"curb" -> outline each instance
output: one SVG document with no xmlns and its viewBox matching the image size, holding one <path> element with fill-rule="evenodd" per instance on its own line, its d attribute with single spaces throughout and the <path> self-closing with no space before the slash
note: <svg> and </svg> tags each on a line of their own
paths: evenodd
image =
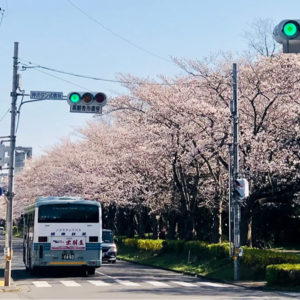
<svg viewBox="0 0 300 300">
<path fill-rule="evenodd" d="M 201 275 L 194 273 L 188 272 L 184 272 L 170 269 L 153 265 L 142 263 L 137 262 L 121 258 L 117 258 L 118 260 L 133 263 L 139 265 L 147 266 L 158 269 L 172 272 L 195 277 L 204 279 L 216 282 L 217 283 L 224 283 L 237 286 L 240 287 L 242 287 L 246 289 L 250 289 L 253 290 L 253 289 L 257 290 L 261 290 L 265 291 L 264 288 L 256 287 L 251 287 L 242 285 L 237 283 L 233 283 L 229 281 L 218 279 L 207 276 Z"/>
<path fill-rule="evenodd" d="M 241 287 L 248 289 L 266 291 L 265 286 L 263 287 L 254 287 L 248 286 L 241 284 L 225 280 L 222 282 L 236 286 Z"/>
<path fill-rule="evenodd" d="M 151 267 L 153 268 L 167 271 L 195 277 L 204 279 L 216 282 L 217 283 L 224 283 L 250 290 L 256 290 L 266 292 L 272 292 L 274 293 L 282 296 L 282 295 L 290 297 L 299 297 L 299 294 L 295 295 L 291 295 L 295 293 L 291 292 L 287 292 L 269 289 L 264 286 L 265 287 L 255 287 L 247 286 L 233 282 L 225 280 L 218 279 L 207 276 L 195 274 L 196 273 L 178 271 L 152 265 L 133 261 L 121 258 L 117 258 L 117 260 L 124 261 L 139 265 Z"/>
<path fill-rule="evenodd" d="M 0 291 L 0 293 L 16 292 L 19 292 L 21 289 L 17 287 L 10 287 L 2 288 L 1 286 Z"/>
</svg>

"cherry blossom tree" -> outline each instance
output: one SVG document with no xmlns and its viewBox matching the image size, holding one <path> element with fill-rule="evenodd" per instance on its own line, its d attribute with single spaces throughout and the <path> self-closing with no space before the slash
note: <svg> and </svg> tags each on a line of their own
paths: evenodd
<svg viewBox="0 0 300 300">
<path fill-rule="evenodd" d="M 141 237 L 145 232 L 146 220 L 151 219 L 153 229 L 157 226 L 157 216 L 161 216 L 168 228 L 170 238 L 174 238 L 176 225 L 182 239 L 193 239 L 198 234 L 194 231 L 200 222 L 198 213 L 202 208 L 209 212 L 212 226 L 210 236 L 213 242 L 221 242 L 223 210 L 227 211 L 228 187 L 228 143 L 232 142 L 231 136 L 230 103 L 232 95 L 232 63 L 234 59 L 230 54 L 219 58 L 212 56 L 202 61 L 174 59 L 184 72 L 173 78 L 160 77 L 160 83 L 127 75 L 119 75 L 128 92 L 111 99 L 107 113 L 113 115 L 113 124 L 107 124 L 101 121 L 88 122 L 84 127 L 76 129 L 81 138 L 77 143 L 64 139 L 40 157 L 27 162 L 26 167 L 16 178 L 16 196 L 15 215 L 19 214 L 25 205 L 33 203 L 36 197 L 50 195 L 78 196 L 100 202 L 109 220 L 109 226 L 113 226 L 117 217 L 126 219 L 129 235 L 134 236 L 133 228 L 137 227 Z M 240 119 L 240 173 L 250 181 L 251 193 L 242 210 L 242 243 L 252 245 L 252 220 L 257 210 L 269 205 L 297 203 L 299 195 L 299 76 L 299 60 L 297 55 L 291 56 L 278 55 L 273 57 L 261 57 L 251 60 L 242 57 L 237 60 L 239 67 L 238 78 Z"/>
</svg>

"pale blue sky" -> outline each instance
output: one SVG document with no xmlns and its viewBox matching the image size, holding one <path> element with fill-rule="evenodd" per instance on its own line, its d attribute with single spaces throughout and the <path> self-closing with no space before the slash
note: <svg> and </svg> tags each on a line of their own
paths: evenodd
<svg viewBox="0 0 300 300">
<path fill-rule="evenodd" d="M 0 120 L 10 105 L 10 97 L 12 73 L 13 42 L 19 42 L 19 57 L 49 67 L 90 76 L 114 79 L 115 74 L 119 72 L 130 73 L 137 76 L 149 76 L 154 78 L 159 74 L 171 76 L 180 72 L 172 64 L 152 56 L 138 49 L 118 38 L 95 23 L 77 10 L 66 0 L 8 0 L 8 14 L 3 20 L 0 30 L 0 104 Z M 289 0 L 287 4 L 278 0 L 207 0 L 71 0 L 78 6 L 111 30 L 143 48 L 165 58 L 171 56 L 197 59 L 217 50 L 232 51 L 241 51 L 247 48 L 247 44 L 242 37 L 243 30 L 256 18 L 272 18 L 276 24 L 286 18 L 300 18 L 300 0 Z M 17 146 L 33 146 L 33 155 L 42 154 L 42 149 L 58 141 L 58 137 L 66 135 L 75 127 L 83 125 L 86 119 L 90 119 L 93 115 L 71 114 L 67 103 L 46 101 L 33 104 L 27 104 L 23 106 L 17 138 Z M 28 93 L 32 90 L 59 91 L 67 93 L 81 89 L 33 70 L 22 72 L 22 87 Z M 113 91 L 123 91 L 119 84 L 95 81 L 50 73 L 92 90 L 105 92 L 109 97 L 113 96 Z M 0 124 L 0 136 L 9 135 L 10 114 Z M 6 0 L 0 0 L 0 7 L 7 10 Z"/>
</svg>

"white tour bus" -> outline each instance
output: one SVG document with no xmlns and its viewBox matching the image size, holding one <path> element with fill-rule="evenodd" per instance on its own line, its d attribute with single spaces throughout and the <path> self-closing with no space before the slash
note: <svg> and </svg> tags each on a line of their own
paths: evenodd
<svg viewBox="0 0 300 300">
<path fill-rule="evenodd" d="M 101 267 L 102 261 L 102 227 L 101 208 L 99 203 L 94 201 L 88 201 L 81 198 L 69 197 L 42 197 L 37 199 L 35 203 L 25 209 L 23 216 L 24 220 L 23 239 L 23 261 L 27 270 L 32 274 L 39 268 L 43 267 L 60 266 L 80 267 L 83 272 L 91 275 L 95 274 L 95 269 Z"/>
</svg>

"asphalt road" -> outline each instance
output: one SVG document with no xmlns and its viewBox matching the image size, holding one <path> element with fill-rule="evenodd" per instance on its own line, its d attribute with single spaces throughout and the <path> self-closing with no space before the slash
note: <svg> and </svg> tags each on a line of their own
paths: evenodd
<svg viewBox="0 0 300 300">
<path fill-rule="evenodd" d="M 16 293 L 0 293 L 0 299 L 202 299 L 223 299 L 292 299 L 289 297 L 278 294 L 247 289 L 231 285 L 212 282 L 171 272 L 120 261 L 115 264 L 104 264 L 101 268 L 97 269 L 96 275 L 83 277 L 78 273 L 71 269 L 45 271 L 35 276 L 30 276 L 25 270 L 22 260 L 22 239 L 13 239 L 13 246 L 14 252 L 12 277 L 16 286 L 21 287 L 21 291 Z M 1 252 L 3 253 L 4 238 L 0 237 Z M 0 264 L 0 276 L 3 276 L 3 260 Z"/>
</svg>

